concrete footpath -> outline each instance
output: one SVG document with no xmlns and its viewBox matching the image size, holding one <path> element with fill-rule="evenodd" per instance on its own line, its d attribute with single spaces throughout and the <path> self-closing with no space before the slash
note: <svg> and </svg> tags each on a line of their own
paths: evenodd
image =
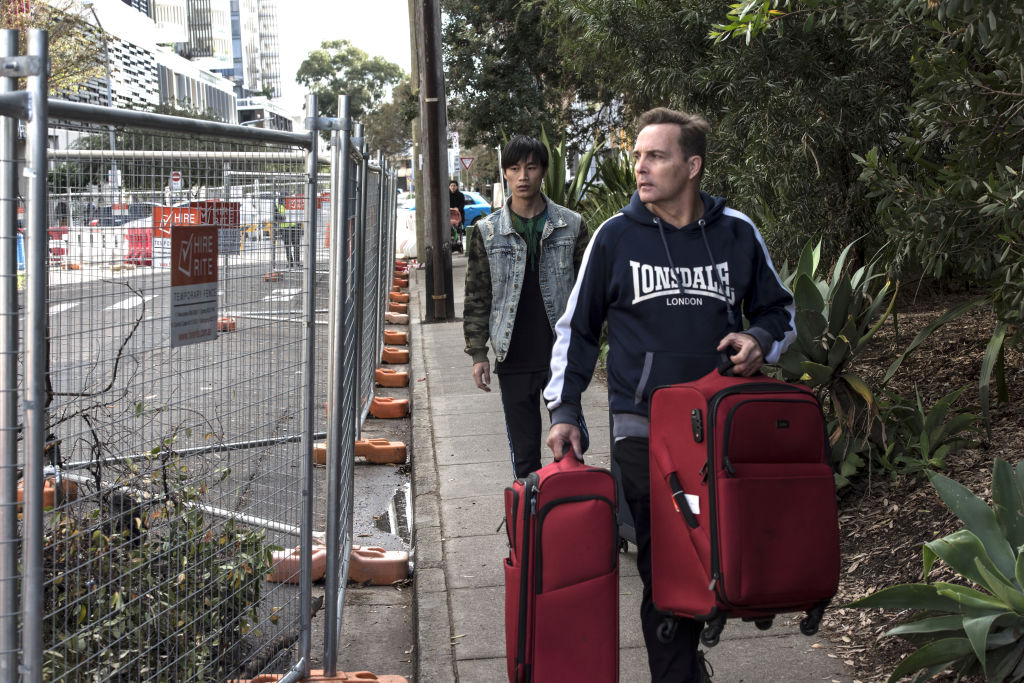
<svg viewBox="0 0 1024 683">
<path fill-rule="evenodd" d="M 514 480 L 496 378 L 491 393 L 481 392 L 472 382 L 470 358 L 463 352 L 462 311 L 465 257 L 456 254 L 454 268 L 456 322 L 424 324 L 426 273 L 422 270 L 410 272 L 411 313 L 412 445 L 413 496 L 417 682 L 497 683 L 507 679 L 505 660 L 503 560 L 509 551 L 503 527 L 503 490 Z M 774 629 L 761 633 L 752 624 L 729 622 L 719 644 L 707 653 L 717 682 L 853 681 L 853 677 L 824 638 L 800 635 L 796 619 L 778 618 Z M 650 681 L 638 618 L 642 587 L 635 565 L 635 546 L 620 556 L 620 681 L 636 682 Z M 594 384 L 584 396 L 584 409 L 593 440 L 586 462 L 607 468 L 609 456 L 606 386 Z"/>
</svg>

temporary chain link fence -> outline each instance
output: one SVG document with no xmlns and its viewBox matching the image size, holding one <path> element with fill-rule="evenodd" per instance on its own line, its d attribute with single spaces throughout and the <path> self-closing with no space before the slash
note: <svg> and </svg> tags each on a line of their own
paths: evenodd
<svg viewBox="0 0 1024 683">
<path fill-rule="evenodd" d="M 295 681 L 308 674 L 312 641 L 312 558 L 314 543 L 326 543 L 324 669 L 334 674 L 351 540 L 354 444 L 372 399 L 394 254 L 395 178 L 380 158 L 371 164 L 358 131 L 352 136 L 347 97 L 339 101 L 339 120 L 308 119 L 309 133 L 272 131 L 47 99 L 45 32 L 30 31 L 28 56 L 18 57 L 15 31 L 0 31 L 4 78 L 0 78 L 0 569 L 0 680 L 229 680 L 273 672 Z M 326 483 L 313 473 L 313 444 L 328 438 Z M 320 129 L 334 130 L 330 156 L 320 157 Z M 327 531 L 314 535 L 314 506 L 319 500 Z M 16 91 L 16 76 L 27 78 L 27 90 Z"/>
</svg>

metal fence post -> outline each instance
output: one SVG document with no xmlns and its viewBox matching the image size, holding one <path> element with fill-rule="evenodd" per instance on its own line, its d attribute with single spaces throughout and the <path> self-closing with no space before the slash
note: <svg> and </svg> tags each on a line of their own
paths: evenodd
<svg viewBox="0 0 1024 683">
<path fill-rule="evenodd" d="M 28 181 L 26 200 L 26 245 L 27 287 L 26 301 L 24 422 L 25 426 L 23 584 L 22 680 L 28 683 L 41 682 L 43 651 L 42 633 L 43 619 L 43 476 L 47 405 L 46 379 L 48 350 L 47 333 L 47 201 L 47 150 L 48 88 L 46 66 L 48 59 L 47 31 L 33 29 L 28 32 L 28 55 L 39 59 L 39 73 L 28 77 L 26 89 L 31 99 L 31 110 L 27 128 L 26 174 Z"/>
<path fill-rule="evenodd" d="M 343 458 L 343 449 L 354 449 L 351 437 L 355 429 L 354 415 L 344 409 L 353 405 L 354 401 L 345 399 L 354 395 L 353 369 L 346 361 L 347 340 L 346 313 L 350 298 L 345 286 L 349 278 L 347 253 L 349 246 L 348 208 L 351 182 L 350 164 L 351 142 L 350 100 L 348 96 L 340 96 L 338 103 L 340 128 L 333 172 L 336 176 L 337 195 L 332 195 L 332 201 L 337 201 L 335 231 L 331 244 L 332 262 L 336 265 L 331 269 L 332 293 L 330 303 L 332 333 L 328 352 L 332 365 L 332 373 L 329 379 L 329 396 L 330 416 L 328 422 L 327 484 L 328 488 L 326 529 L 327 555 L 325 587 L 324 672 L 329 677 L 337 674 L 338 639 L 340 635 L 344 594 L 342 589 L 347 575 L 347 565 L 351 544 L 350 532 L 342 526 L 343 475 L 346 465 L 351 468 L 351 460 Z"/>
<path fill-rule="evenodd" d="M 16 197 L 18 193 L 16 153 L 17 121 L 12 117 L 3 117 L 0 121 L 0 364 L 0 480 L 0 680 L 12 681 L 17 679 L 19 646 L 18 627 L 19 618 L 17 486 L 18 410 L 18 326 Z M 0 59 L 17 55 L 17 30 L 0 30 Z M 17 78 L 0 78 L 0 94 L 17 90 Z"/>
<path fill-rule="evenodd" d="M 313 447 L 314 435 L 316 314 L 315 279 L 316 271 L 317 191 L 319 132 L 315 125 L 310 132 L 311 146 L 307 158 L 307 187 L 305 203 L 307 246 L 305 258 L 304 345 L 303 355 L 304 383 L 304 397 L 302 455 L 302 505 L 300 573 L 301 590 L 300 617 L 300 664 L 303 675 L 308 675 L 310 666 L 311 640 L 312 564 L 312 540 L 314 485 Z M 317 110 L 317 96 L 312 94 L 307 96 L 306 110 L 315 118 Z"/>
</svg>

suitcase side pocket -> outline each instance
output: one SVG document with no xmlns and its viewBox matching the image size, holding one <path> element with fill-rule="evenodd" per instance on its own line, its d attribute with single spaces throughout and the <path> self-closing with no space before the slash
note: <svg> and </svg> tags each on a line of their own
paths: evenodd
<svg viewBox="0 0 1024 683">
<path fill-rule="evenodd" d="M 615 571 L 618 565 L 618 534 L 613 488 L 610 496 L 575 496 L 556 499 L 545 504 L 538 511 L 536 553 L 534 559 L 535 590 L 538 594 L 588 580 Z"/>
<path fill-rule="evenodd" d="M 784 466 L 758 465 L 737 466 L 737 476 L 719 479 L 718 511 L 720 571 L 719 591 L 722 601 L 737 607 L 778 608 L 794 607 L 832 597 L 837 589 L 839 572 L 839 544 L 833 473 L 827 465 L 792 464 Z"/>
</svg>

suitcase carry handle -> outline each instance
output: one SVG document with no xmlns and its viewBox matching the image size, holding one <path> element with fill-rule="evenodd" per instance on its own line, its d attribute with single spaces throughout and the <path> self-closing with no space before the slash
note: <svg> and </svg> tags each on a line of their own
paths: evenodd
<svg viewBox="0 0 1024 683">
<path fill-rule="evenodd" d="M 577 455 L 570 444 L 566 444 L 561 459 L 556 462 L 555 466 L 562 470 L 577 469 L 585 466 L 582 457 Z"/>
</svg>

